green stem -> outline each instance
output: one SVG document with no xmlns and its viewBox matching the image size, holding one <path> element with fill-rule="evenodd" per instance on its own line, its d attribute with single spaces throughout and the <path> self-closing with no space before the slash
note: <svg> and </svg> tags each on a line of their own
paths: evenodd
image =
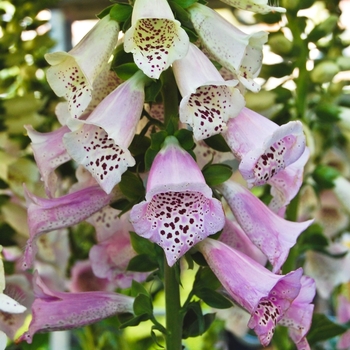
<svg viewBox="0 0 350 350">
<path fill-rule="evenodd" d="M 170 120 L 175 117 L 178 117 L 178 110 L 179 106 L 177 86 L 174 75 L 171 68 L 164 71 L 161 76 L 162 86 L 162 92 L 161 90 L 163 100 L 164 110 L 164 125 L 167 126 Z"/>
<path fill-rule="evenodd" d="M 176 270 L 177 266 L 169 267 L 166 260 L 165 263 L 164 270 L 165 276 L 165 296 L 166 318 L 166 326 L 167 330 L 166 341 L 166 350 L 182 350 L 182 316 L 180 313 L 181 304 L 180 303 L 180 297 L 179 282 L 177 276 Z"/>
</svg>

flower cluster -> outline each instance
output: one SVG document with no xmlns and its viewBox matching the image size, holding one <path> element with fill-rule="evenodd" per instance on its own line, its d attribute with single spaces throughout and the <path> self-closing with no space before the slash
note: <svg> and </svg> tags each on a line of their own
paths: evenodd
<svg viewBox="0 0 350 350">
<path fill-rule="evenodd" d="M 276 325 L 288 326 L 290 337 L 300 350 L 309 348 L 306 336 L 311 324 L 315 286 L 311 278 L 303 275 L 303 268 L 282 272 L 283 265 L 301 233 L 311 225 L 312 220 L 297 222 L 285 219 L 286 207 L 297 194 L 302 183 L 303 170 L 309 154 L 301 121 L 296 120 L 280 125 L 246 107 L 244 95 L 248 90 L 256 92 L 261 89 L 256 79 L 262 65 L 262 48 L 267 40 L 267 33 L 244 34 L 209 7 L 193 1 L 176 3 L 175 11 L 166 0 L 135 0 L 133 6 L 117 4 L 103 14 L 93 29 L 69 52 L 48 53 L 45 58 L 51 66 L 47 71 L 47 79 L 53 91 L 64 100 L 57 105 L 56 114 L 61 126 L 52 132 L 42 133 L 27 125 L 27 131 L 44 186 L 47 199 L 25 188 L 29 233 L 22 263 L 24 269 L 38 266 L 36 261 L 43 252 L 43 238 L 50 233 L 63 234 L 67 228 L 85 221 L 95 228 L 95 244 L 90 248 L 86 272 L 98 279 L 99 290 L 73 288 L 68 292 L 47 285 L 36 271 L 32 277 L 35 300 L 31 307 L 32 319 L 28 330 L 19 338 L 30 343 L 35 333 L 80 327 L 119 313 L 134 313 L 138 316 L 137 299 L 116 292 L 130 287 L 134 281 L 142 282 L 151 278 L 150 271 L 179 267 L 182 256 L 191 261 L 199 252 L 222 285 L 221 293 L 251 314 L 248 327 L 254 330 L 263 346 L 270 344 Z M 269 6 L 262 1 L 226 0 L 227 4 L 247 10 L 263 13 L 271 11 L 284 12 L 283 8 Z M 75 162 L 77 182 L 66 186 L 56 169 L 66 162 Z M 145 259 L 151 267 L 142 265 L 139 255 L 141 238 L 156 244 Z M 270 201 L 266 204 L 249 190 L 256 185 L 271 189 Z M 230 71 L 230 79 L 225 78 L 218 66 Z M 159 265 L 159 246 L 166 262 Z M 219 144 L 224 144 L 227 155 L 221 154 Z M 207 152 L 212 155 L 208 160 L 202 154 Z M 141 264 L 135 272 L 135 261 Z M 158 331 L 163 329 L 154 321 Z"/>
</svg>

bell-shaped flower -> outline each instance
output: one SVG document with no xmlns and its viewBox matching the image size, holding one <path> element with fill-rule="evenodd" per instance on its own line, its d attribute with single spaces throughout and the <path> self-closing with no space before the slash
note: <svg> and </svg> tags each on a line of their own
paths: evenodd
<svg viewBox="0 0 350 350">
<path fill-rule="evenodd" d="M 350 183 L 347 179 L 342 176 L 338 176 L 334 181 L 334 185 L 333 190 L 335 194 L 348 213 L 350 213 L 350 205 L 349 201 L 350 189 Z"/>
<path fill-rule="evenodd" d="M 91 100 L 93 85 L 94 81 L 107 63 L 118 41 L 119 24 L 107 15 L 99 21 L 85 37 L 69 52 L 63 52 L 47 53 L 45 57 L 47 61 L 51 66 L 47 72 L 47 79 L 53 91 L 60 97 L 64 97 L 68 102 L 68 108 L 72 117 L 77 118 L 85 111 Z"/>
<path fill-rule="evenodd" d="M 134 206 L 130 214 L 130 219 L 137 234 L 154 242 L 161 246 L 165 253 L 169 266 L 171 266 L 194 245 L 208 236 L 221 230 L 225 223 L 224 212 L 221 203 L 216 199 L 212 199 L 212 191 L 206 182 L 198 166 L 189 153 L 183 150 L 174 136 L 168 136 L 165 141 L 163 147 L 154 160 L 148 177 L 147 186 L 146 200 Z"/>
<path fill-rule="evenodd" d="M 100 291 L 72 293 L 62 292 L 49 289 L 44 283 L 36 271 L 34 277 L 34 292 L 36 298 L 32 306 L 32 312 L 33 316 L 28 331 L 21 335 L 18 341 L 25 341 L 30 344 L 35 333 L 46 332 L 79 328 L 89 324 L 97 322 L 105 318 L 121 313 L 132 312 L 132 307 L 134 298 L 120 294 Z"/>
<path fill-rule="evenodd" d="M 277 12 L 284 13 L 286 12 L 285 8 L 281 7 L 267 5 L 269 4 L 269 0 L 220 0 L 223 2 L 227 4 L 236 8 L 254 12 L 264 14 L 271 12 Z"/>
<path fill-rule="evenodd" d="M 110 193 L 116 184 L 120 182 L 122 174 L 126 171 L 128 167 L 135 165 L 135 161 L 128 149 L 129 146 L 135 134 L 136 128 L 142 112 L 144 100 L 144 85 L 148 79 L 140 70 L 129 79 L 114 90 L 106 97 L 102 101 L 93 111 L 78 130 L 73 131 L 64 135 L 63 142 L 70 156 L 79 164 L 83 165 L 92 175 L 95 179 L 106 192 Z"/>
<path fill-rule="evenodd" d="M 350 302 L 347 298 L 347 297 L 341 294 L 339 294 L 337 300 L 338 303 L 336 311 L 337 320 L 342 324 L 345 324 L 350 321 Z M 341 335 L 339 340 L 338 340 L 336 349 L 339 350 L 348 350 L 350 347 L 350 330 L 347 330 L 346 332 Z"/>
<path fill-rule="evenodd" d="M 198 34 L 202 44 L 209 54 L 213 58 L 224 67 L 231 71 L 234 75 L 246 88 L 255 92 L 259 91 L 260 87 L 254 80 L 258 75 L 261 68 L 263 55 L 262 50 L 263 45 L 267 42 L 268 34 L 262 31 L 251 34 L 245 34 L 227 21 L 215 11 L 211 9 L 207 6 L 196 3 L 189 8 L 191 20 L 195 29 Z"/>
<path fill-rule="evenodd" d="M 134 3 L 131 22 L 131 26 L 126 32 L 124 38 L 124 50 L 133 54 L 136 65 L 148 76 L 152 78 L 158 79 L 161 73 L 165 70 L 175 61 L 185 56 L 187 52 L 189 43 L 189 39 L 184 29 L 181 28 L 180 22 L 176 20 L 167 0 L 159 0 L 153 1 L 151 7 L 148 0 L 136 0 Z"/>
<path fill-rule="evenodd" d="M 179 112 L 181 122 L 189 124 L 193 129 L 194 136 L 196 140 L 201 140 L 222 132 L 226 129 L 226 124 L 230 118 L 236 117 L 244 106 L 245 102 L 243 97 L 236 87 L 238 80 L 225 81 L 216 68 L 201 50 L 191 43 L 188 52 L 184 58 L 173 63 L 173 69 L 176 81 L 182 97 Z"/>
<path fill-rule="evenodd" d="M 300 280 L 303 272 L 301 268 L 286 275 L 277 275 L 268 270 L 251 258 L 219 241 L 208 238 L 197 245 L 198 249 L 203 255 L 209 266 L 215 274 L 231 298 L 249 312 L 252 315 L 247 326 L 256 332 L 262 345 L 267 346 L 271 341 L 275 327 L 282 318 L 300 292 L 301 286 Z"/>
<path fill-rule="evenodd" d="M 306 336 L 309 330 L 311 325 L 314 307 L 312 303 L 316 293 L 315 281 L 311 278 L 307 276 L 302 276 L 301 281 L 301 289 L 299 294 L 293 302 L 282 318 L 279 323 L 280 325 L 288 327 L 290 337 L 296 345 L 298 350 L 306 350 L 310 349 Z"/>
<path fill-rule="evenodd" d="M 100 278 L 103 278 L 113 283 L 116 287 L 123 288 L 129 288 L 133 280 L 140 282 L 144 281 L 149 273 L 144 273 L 127 271 L 127 267 L 129 262 L 136 254 L 131 244 L 129 232 L 134 230 L 129 220 L 129 215 L 125 214 L 119 217 L 120 211 L 107 206 L 88 219 L 88 222 L 95 227 L 98 244 L 94 245 L 90 250 L 89 257 L 94 275 Z"/>
<path fill-rule="evenodd" d="M 331 244 L 327 250 L 329 254 L 334 255 L 347 254 L 342 257 L 337 256 L 333 257 L 322 253 L 310 250 L 306 252 L 305 273 L 315 279 L 317 292 L 321 298 L 328 299 L 331 295 L 335 287 L 343 283 L 347 283 L 350 279 L 350 254 L 347 248 L 339 242 L 336 242 Z"/>
<path fill-rule="evenodd" d="M 306 143 L 301 122 L 297 121 L 292 121 L 286 124 L 279 126 L 270 120 L 247 108 L 243 108 L 240 114 L 235 118 L 229 120 L 227 130 L 222 134 L 237 159 L 241 160 L 239 167 L 240 172 L 250 187 L 264 184 L 280 171 L 298 160 L 304 152 Z"/>
<path fill-rule="evenodd" d="M 280 171 L 269 179 L 268 184 L 272 186 L 270 191 L 272 198 L 269 204 L 269 208 L 280 215 L 280 216 L 284 216 L 285 211 L 286 207 L 290 202 L 294 198 L 298 192 L 301 186 L 303 181 L 304 167 L 309 158 L 310 153 L 308 147 L 306 147 L 303 154 L 301 156 L 297 161 L 291 164 L 284 169 Z"/>
<path fill-rule="evenodd" d="M 45 133 L 36 132 L 30 125 L 24 126 L 27 131 L 28 135 L 32 142 L 31 145 L 38 168 L 41 175 L 41 179 L 44 183 L 46 193 L 49 197 L 53 197 L 56 191 L 57 180 L 57 176 L 54 171 L 59 166 L 67 162 L 71 159 L 64 146 L 62 140 L 65 133 L 69 132 L 68 126 L 64 126 L 51 132 Z"/>
<path fill-rule="evenodd" d="M 23 260 L 23 267 L 28 269 L 32 264 L 33 258 L 37 251 L 35 240 L 43 233 L 71 226 L 85 220 L 93 214 L 111 202 L 116 196 L 116 192 L 107 195 L 97 184 L 71 193 L 58 198 L 54 198 L 48 199 L 39 197 L 31 193 L 25 188 L 25 192 L 27 204 L 28 222 L 30 236 L 27 242 Z"/>
<path fill-rule="evenodd" d="M 221 192 L 228 204 L 236 220 L 249 238 L 267 257 L 273 266 L 273 272 L 278 272 L 288 256 L 290 248 L 294 246 L 298 237 L 314 220 L 302 222 L 293 222 L 285 220 L 272 211 L 261 201 L 248 190 L 239 184 L 230 180 L 218 186 L 218 190 Z"/>
</svg>

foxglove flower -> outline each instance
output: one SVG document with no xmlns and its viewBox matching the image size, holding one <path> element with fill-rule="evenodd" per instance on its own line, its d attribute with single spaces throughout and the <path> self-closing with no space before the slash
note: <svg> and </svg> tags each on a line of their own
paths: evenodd
<svg viewBox="0 0 350 350">
<path fill-rule="evenodd" d="M 107 15 L 98 22 L 88 34 L 69 52 L 62 52 L 48 53 L 44 56 L 51 66 L 47 72 L 47 79 L 53 91 L 60 97 L 65 97 L 69 104 L 68 108 L 73 118 L 79 117 L 90 103 L 93 85 L 94 81 L 110 58 L 118 40 L 119 24 Z"/>
<path fill-rule="evenodd" d="M 134 206 L 131 211 L 130 218 L 136 233 L 160 245 L 164 250 L 169 266 L 171 266 L 194 245 L 208 236 L 217 232 L 223 228 L 225 222 L 223 209 L 220 202 L 212 197 L 212 193 L 195 161 L 186 151 L 181 148 L 175 136 L 168 136 L 165 141 L 163 147 L 154 160 L 148 177 L 147 186 L 146 200 Z"/>
<path fill-rule="evenodd" d="M 216 68 L 205 55 L 204 53 L 193 44 L 190 44 L 189 50 L 186 57 L 173 63 L 173 69 L 178 87 L 182 96 L 179 113 L 181 122 L 189 124 L 193 129 L 194 136 L 196 140 L 201 140 L 222 132 L 225 130 L 228 120 L 237 116 L 245 104 L 244 99 L 236 87 L 238 80 L 225 81 Z"/>
<path fill-rule="evenodd" d="M 133 53 L 135 63 L 146 75 L 152 78 L 158 79 L 161 73 L 165 70 L 176 60 L 180 59 L 186 55 L 189 43 L 189 39 L 185 31 L 181 27 L 180 22 L 176 20 L 167 1 L 163 0 L 154 1 L 151 7 L 147 0 L 135 0 L 131 22 L 132 26 L 126 32 L 124 38 L 124 51 Z"/>
<path fill-rule="evenodd" d="M 269 179 L 268 184 L 272 186 L 270 191 L 272 198 L 269 204 L 269 208 L 280 215 L 280 216 L 284 216 L 285 211 L 286 207 L 290 202 L 294 198 L 298 192 L 302 184 L 303 180 L 304 167 L 309 158 L 310 153 L 308 148 L 306 147 L 303 154 L 301 156 L 297 161 L 291 164 L 284 169 L 280 171 Z"/>
<path fill-rule="evenodd" d="M 267 42 L 268 34 L 262 31 L 252 34 L 246 34 L 241 31 L 232 25 L 216 12 L 208 7 L 195 2 L 189 9 L 191 20 L 195 29 L 198 34 L 202 44 L 208 52 L 215 60 L 234 74 L 237 78 L 246 88 L 255 92 L 259 91 L 260 87 L 254 80 L 258 75 L 260 71 L 262 63 L 262 46 Z"/>
<path fill-rule="evenodd" d="M 69 132 L 68 126 L 64 126 L 51 132 L 45 133 L 41 133 L 34 130 L 31 126 L 28 125 L 24 127 L 27 131 L 28 135 L 32 142 L 31 145 L 38 168 L 41 175 L 41 179 L 44 183 L 46 193 L 48 197 L 53 197 L 56 191 L 57 183 L 57 176 L 54 171 L 59 166 L 67 162 L 71 159 L 64 146 L 62 140 L 65 133 Z"/>
<path fill-rule="evenodd" d="M 43 233 L 67 227 L 78 223 L 86 219 L 94 213 L 110 203 L 116 196 L 116 192 L 107 195 L 97 184 L 74 192 L 58 198 L 47 199 L 36 196 L 25 189 L 25 193 L 27 202 L 28 222 L 30 233 L 30 237 L 27 242 L 23 260 L 23 266 L 25 269 L 32 266 L 33 258 L 37 251 L 35 240 Z"/>
<path fill-rule="evenodd" d="M 208 238 L 201 242 L 197 245 L 198 249 L 204 256 L 209 266 L 215 274 L 227 292 L 234 300 L 252 315 L 247 326 L 256 332 L 262 345 L 267 346 L 271 341 L 275 327 L 282 318 L 300 292 L 301 286 L 300 280 L 302 276 L 302 270 L 301 268 L 286 275 L 278 275 L 274 274 L 244 254 L 234 249 L 219 241 Z"/>
<path fill-rule="evenodd" d="M 281 7 L 271 6 L 268 5 L 269 1 L 267 0 L 220 0 L 223 2 L 229 5 L 237 8 L 254 12 L 264 14 L 271 12 L 278 12 L 283 13 L 287 11 L 285 9 Z"/>
<path fill-rule="evenodd" d="M 350 212 L 350 205 L 349 201 L 350 189 L 350 182 L 345 178 L 341 176 L 338 176 L 334 181 L 334 185 L 333 190 L 335 194 L 344 207 L 347 211 L 349 214 Z"/>
<path fill-rule="evenodd" d="M 243 108 L 240 114 L 235 118 L 229 120 L 227 130 L 222 134 L 237 159 L 241 160 L 239 167 L 240 172 L 247 182 L 249 187 L 265 184 L 271 178 L 284 168 L 298 160 L 302 155 L 305 149 L 305 139 L 301 122 L 295 121 L 279 126 L 270 120 L 247 108 Z"/>
<path fill-rule="evenodd" d="M 94 110 L 84 122 L 80 129 L 64 134 L 63 142 L 69 154 L 77 163 L 82 165 L 86 168 L 105 191 L 106 193 L 110 193 L 116 184 L 120 182 L 122 174 L 126 171 L 128 167 L 135 165 L 135 161 L 128 149 L 133 138 L 142 112 L 144 100 L 144 85 L 148 78 L 140 70 L 131 78 L 111 92 Z"/>
<path fill-rule="evenodd" d="M 127 271 L 127 267 L 129 262 L 136 254 L 131 244 L 129 232 L 134 230 L 129 220 L 129 215 L 125 214 L 119 217 L 120 211 L 107 206 L 90 217 L 87 221 L 95 227 L 98 244 L 94 245 L 90 250 L 89 257 L 94 275 L 100 278 L 103 278 L 109 281 L 117 287 L 122 288 L 129 288 L 133 280 L 140 282 L 144 281 L 149 274 L 143 273 Z"/>
<path fill-rule="evenodd" d="M 310 348 L 306 336 L 310 328 L 311 324 L 314 307 L 312 303 L 316 293 L 315 281 L 311 278 L 306 276 L 302 276 L 301 281 L 301 289 L 299 294 L 294 300 L 291 305 L 282 318 L 279 323 L 280 325 L 285 326 L 289 328 L 289 335 L 290 337 L 296 345 L 298 350 L 309 350 Z"/>
<path fill-rule="evenodd" d="M 94 292 L 90 292 L 68 293 L 51 290 L 44 284 L 37 272 L 34 275 L 34 292 L 36 298 L 32 306 L 33 317 L 28 329 L 17 341 L 25 341 L 30 344 L 35 333 L 42 332 L 50 332 L 54 331 L 78 328 L 90 324 L 119 313 L 132 312 L 133 298 L 123 295 L 115 293 L 98 291 Z"/>
<path fill-rule="evenodd" d="M 299 235 L 303 231 L 311 224 L 313 220 L 302 222 L 293 222 L 283 219 L 272 211 L 248 190 L 242 186 L 230 180 L 218 186 L 219 191 L 222 193 L 237 221 L 251 241 L 265 254 L 273 266 L 273 272 L 278 272 L 285 261 L 288 255 L 290 248 L 294 246 Z"/>
<path fill-rule="evenodd" d="M 350 321 L 350 303 L 348 299 L 343 295 L 338 295 L 337 317 L 338 321 L 342 324 L 344 324 Z M 347 330 L 346 332 L 342 334 L 338 342 L 337 341 L 337 345 L 336 349 L 339 350 L 348 350 L 350 347 L 350 330 Z"/>
</svg>

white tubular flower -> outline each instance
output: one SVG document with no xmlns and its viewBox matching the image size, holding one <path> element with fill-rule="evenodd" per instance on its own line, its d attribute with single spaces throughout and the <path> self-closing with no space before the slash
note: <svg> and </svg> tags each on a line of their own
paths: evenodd
<svg viewBox="0 0 350 350">
<path fill-rule="evenodd" d="M 271 12 L 276 12 L 285 13 L 286 9 L 282 7 L 269 6 L 268 4 L 268 0 L 220 0 L 223 2 L 229 5 L 237 8 L 254 12 L 264 14 Z"/>
</svg>

